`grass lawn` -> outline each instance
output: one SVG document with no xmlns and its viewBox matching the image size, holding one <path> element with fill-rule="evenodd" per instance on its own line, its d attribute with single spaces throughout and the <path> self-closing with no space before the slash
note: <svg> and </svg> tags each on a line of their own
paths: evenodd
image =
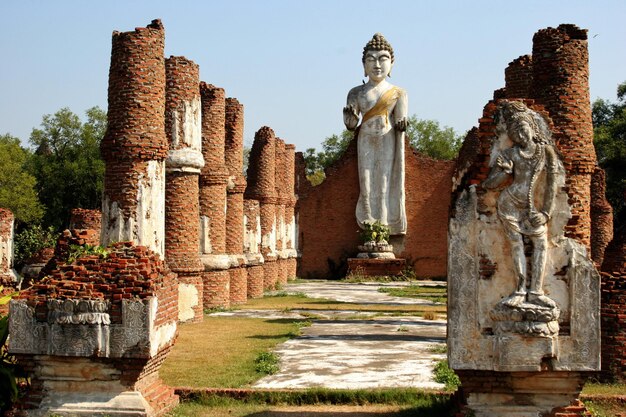
<svg viewBox="0 0 626 417">
<path fill-rule="evenodd" d="M 298 334 L 302 321 L 287 319 L 266 319 L 205 316 L 203 323 L 182 324 L 179 329 L 179 336 L 176 344 L 160 370 L 160 375 L 166 383 L 172 386 L 211 387 L 232 388 L 246 386 L 263 376 L 255 371 L 255 359 L 261 353 L 270 350 L 278 344 Z"/>
</svg>

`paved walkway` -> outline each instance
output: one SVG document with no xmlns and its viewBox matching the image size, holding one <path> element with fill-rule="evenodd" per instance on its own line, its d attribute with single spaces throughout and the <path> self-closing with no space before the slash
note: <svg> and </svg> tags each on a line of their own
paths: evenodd
<svg viewBox="0 0 626 417">
<path fill-rule="evenodd" d="M 440 389 L 444 386 L 433 381 L 432 370 L 435 362 L 445 358 L 445 354 L 434 353 L 433 348 L 445 346 L 446 320 L 425 320 L 419 317 L 395 316 L 388 314 L 361 312 L 344 312 L 320 311 L 315 314 L 326 318 L 314 321 L 311 326 L 302 329 L 302 335 L 279 345 L 275 351 L 280 357 L 280 371 L 258 381 L 254 386 L 260 388 L 306 388 L 310 387 L 343 388 L 410 387 Z M 314 281 L 309 283 L 287 284 L 283 291 L 290 293 L 304 293 L 310 297 L 377 305 L 434 304 L 430 301 L 410 298 L 393 297 L 377 291 L 382 286 L 402 286 L 406 283 L 364 283 L 358 284 Z M 286 312 L 242 310 L 217 314 L 224 315 L 277 318 L 281 317 L 306 318 L 297 311 Z"/>
</svg>

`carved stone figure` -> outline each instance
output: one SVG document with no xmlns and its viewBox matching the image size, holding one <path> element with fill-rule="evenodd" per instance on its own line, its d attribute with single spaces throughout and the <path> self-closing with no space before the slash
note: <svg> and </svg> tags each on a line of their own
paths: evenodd
<svg viewBox="0 0 626 417">
<path fill-rule="evenodd" d="M 505 101 L 499 105 L 496 131 L 498 135 L 507 135 L 513 146 L 503 150 L 497 158 L 483 186 L 488 189 L 500 187 L 512 177 L 511 183 L 500 193 L 497 203 L 497 213 L 509 242 L 517 284 L 515 291 L 501 302 L 503 306 L 514 308 L 528 307 L 528 304 L 552 310 L 556 308 L 556 303 L 543 292 L 543 284 L 548 253 L 548 223 L 552 215 L 556 191 L 556 176 L 560 162 L 553 144 L 550 132 L 543 118 L 537 113 L 527 108 L 521 101 Z M 524 250 L 524 236 L 532 242 L 530 285 L 527 291 L 527 262 Z M 558 317 L 558 311 L 551 315 L 554 321 Z"/>
<path fill-rule="evenodd" d="M 347 129 L 355 131 L 357 139 L 360 194 L 356 209 L 357 221 L 361 228 L 365 222 L 373 223 L 377 221 L 389 226 L 391 235 L 405 234 L 407 226 L 405 210 L 404 167 L 404 138 L 407 125 L 407 95 L 404 90 L 391 84 L 387 80 L 394 62 L 393 48 L 381 34 L 376 33 L 364 48 L 362 60 L 365 74 L 369 81 L 348 91 L 347 104 L 343 109 L 344 122 Z M 361 123 L 357 129 L 358 122 L 361 114 Z"/>
</svg>

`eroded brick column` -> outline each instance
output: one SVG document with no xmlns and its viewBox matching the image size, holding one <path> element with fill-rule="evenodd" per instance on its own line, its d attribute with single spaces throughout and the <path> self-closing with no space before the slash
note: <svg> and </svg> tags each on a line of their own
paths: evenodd
<svg viewBox="0 0 626 417">
<path fill-rule="evenodd" d="M 260 206 L 258 200 L 250 199 L 244 199 L 244 253 L 246 257 L 247 269 L 247 298 L 259 298 L 263 296 L 264 290 L 264 275 L 263 266 L 264 260 L 260 250 L 261 246 Z"/>
<path fill-rule="evenodd" d="M 225 95 L 223 89 L 201 82 L 200 87 L 202 106 L 202 151 L 205 162 L 200 178 L 200 222 L 201 226 L 200 249 L 202 262 L 204 266 L 203 278 L 204 288 L 203 300 L 204 308 L 225 307 L 230 306 L 230 279 L 228 270 L 230 266 L 230 259 L 226 252 L 226 191 L 229 175 L 225 165 Z"/>
<path fill-rule="evenodd" d="M 258 200 L 260 205 L 261 249 L 264 260 L 264 286 L 266 290 L 275 288 L 278 276 L 276 262 L 277 257 L 276 248 L 276 218 L 275 207 L 276 203 L 275 174 L 276 141 L 274 132 L 271 128 L 265 126 L 256 132 L 251 151 L 247 175 L 248 183 L 245 194 L 245 198 Z"/>
<path fill-rule="evenodd" d="M 515 98 L 527 98 L 531 97 L 531 90 L 533 78 L 533 74 L 532 57 L 529 55 L 525 55 L 519 57 L 508 64 L 508 66 L 505 70 L 505 97 L 510 99 Z"/>
<path fill-rule="evenodd" d="M 17 277 L 13 270 L 14 252 L 13 248 L 14 242 L 14 214 L 8 209 L 0 208 L 0 285 L 13 286 L 17 284 Z"/>
<path fill-rule="evenodd" d="M 597 167 L 592 176 L 591 191 L 591 253 L 592 259 L 598 266 L 602 265 L 605 250 L 613 238 L 613 211 L 612 207 L 606 198 L 606 191 L 605 171 Z"/>
<path fill-rule="evenodd" d="M 229 186 L 227 191 L 226 234 L 226 252 L 231 256 L 230 283 L 230 304 L 244 304 L 247 299 L 247 281 L 246 260 L 243 253 L 244 214 L 244 193 L 246 186 L 246 182 L 243 172 L 243 135 L 244 119 L 243 106 L 235 98 L 227 98 L 225 104 L 225 164 L 229 174 Z"/>
<path fill-rule="evenodd" d="M 101 241 L 104 246 L 118 241 L 131 241 L 148 247 L 160 255 L 164 255 L 164 227 L 165 159 L 169 148 L 165 134 L 165 79 L 164 50 L 164 28 L 159 20 L 154 20 L 148 27 L 129 32 L 114 32 L 112 38 L 112 51 L 109 77 L 107 130 L 101 144 L 101 154 L 105 164 Z"/>
<path fill-rule="evenodd" d="M 276 201 L 275 209 L 276 227 L 277 279 L 278 285 L 286 285 L 288 272 L 287 270 L 286 236 L 285 211 L 288 198 L 288 194 L 286 190 L 286 179 L 287 173 L 285 159 L 286 150 L 284 140 L 280 138 L 276 138 L 275 159 L 275 179 Z"/>
<path fill-rule="evenodd" d="M 69 229 L 82 229 L 95 230 L 100 231 L 102 223 L 102 214 L 100 210 L 93 209 L 73 208 L 70 215 L 70 222 Z"/>
<path fill-rule="evenodd" d="M 603 379 L 610 382 L 626 382 L 626 331 L 626 234 L 622 228 L 621 232 L 616 236 L 606 249 L 602 266 L 601 280 L 601 329 L 602 341 L 601 345 L 602 375 Z"/>
<path fill-rule="evenodd" d="M 533 38 L 533 80 L 532 97 L 545 106 L 554 124 L 553 137 L 562 155 L 563 162 L 567 172 L 567 187 L 573 216 L 566 227 L 566 236 L 574 238 L 590 248 L 591 218 L 590 195 L 591 177 L 596 167 L 596 156 L 593 144 L 593 131 L 588 79 L 589 79 L 587 30 L 581 29 L 574 25 L 565 24 L 555 28 L 549 28 L 538 31 Z"/>
<path fill-rule="evenodd" d="M 166 60 L 166 114 L 165 127 L 170 148 L 166 164 L 165 256 L 169 266 L 178 276 L 178 321 L 201 321 L 203 317 L 203 288 L 202 273 L 204 269 L 199 252 L 199 175 L 204 164 L 202 152 L 201 121 L 201 105 L 199 85 L 199 68 L 197 64 L 183 57 L 171 57 Z"/>
<path fill-rule="evenodd" d="M 295 145 L 291 144 L 285 144 L 285 191 L 286 195 L 285 200 L 285 242 L 284 247 L 287 279 L 292 280 L 296 278 L 297 270 L 296 232 L 296 226 L 295 207 L 297 199 L 295 192 Z"/>
</svg>

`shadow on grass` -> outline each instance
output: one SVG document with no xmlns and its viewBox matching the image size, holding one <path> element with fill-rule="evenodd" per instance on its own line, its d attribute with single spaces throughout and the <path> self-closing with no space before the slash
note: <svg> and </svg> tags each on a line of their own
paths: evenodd
<svg viewBox="0 0 626 417">
<path fill-rule="evenodd" d="M 248 414 L 244 417 L 447 417 L 453 415 L 449 407 L 431 407 L 427 409 L 420 407 L 415 407 L 393 412 L 384 412 L 350 411 L 346 412 L 330 411 L 265 411 Z"/>
</svg>

